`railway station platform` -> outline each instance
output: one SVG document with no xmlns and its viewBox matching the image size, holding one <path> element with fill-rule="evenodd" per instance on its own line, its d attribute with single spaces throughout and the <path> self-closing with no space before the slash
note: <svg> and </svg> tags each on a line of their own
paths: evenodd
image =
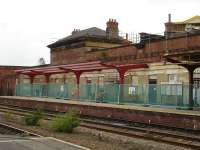
<svg viewBox="0 0 200 150">
<path fill-rule="evenodd" d="M 74 100 L 66 100 L 46 98 L 30 97 L 8 96 L 0 96 L 0 104 L 3 105 L 17 106 L 19 107 L 26 108 L 41 109 L 49 111 L 65 112 L 70 109 L 76 110 L 80 115 L 98 118 L 111 119 L 115 120 L 128 121 L 136 122 L 155 125 L 159 125 L 169 127 L 179 128 L 191 130 L 200 130 L 200 111 L 186 110 L 181 110 L 166 108 L 150 107 L 138 105 L 125 105 L 113 104 L 103 103 L 85 102 Z"/>
<path fill-rule="evenodd" d="M 20 137 L 12 135 L 1 135 L 0 133 L 0 150 L 36 150 L 56 150 L 60 149 L 60 150 L 64 149 L 71 150 L 90 150 L 90 149 L 77 145 L 59 140 L 52 137 Z"/>
</svg>

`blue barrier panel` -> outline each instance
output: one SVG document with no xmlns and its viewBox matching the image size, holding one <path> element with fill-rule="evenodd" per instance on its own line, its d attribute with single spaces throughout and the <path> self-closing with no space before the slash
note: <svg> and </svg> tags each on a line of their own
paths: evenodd
<svg viewBox="0 0 200 150">
<path fill-rule="evenodd" d="M 189 91 L 189 85 L 177 84 L 143 84 L 137 85 L 125 84 L 121 85 L 117 84 L 92 84 L 94 83 L 80 84 L 78 89 L 78 85 L 72 83 L 62 84 L 58 83 L 42 84 L 37 84 L 20 84 L 16 85 L 16 95 L 19 96 L 47 97 L 62 99 L 78 99 L 81 101 L 90 101 L 102 103 L 130 104 L 145 105 L 153 106 L 172 107 L 188 107 Z M 200 87 L 193 87 L 193 97 L 195 105 L 199 106 L 200 102 Z M 79 95 L 78 93 L 79 90 Z"/>
</svg>

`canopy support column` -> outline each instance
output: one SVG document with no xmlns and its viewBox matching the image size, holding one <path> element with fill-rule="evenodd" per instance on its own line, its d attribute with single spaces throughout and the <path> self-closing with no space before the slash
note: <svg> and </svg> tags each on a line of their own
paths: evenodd
<svg viewBox="0 0 200 150">
<path fill-rule="evenodd" d="M 82 73 L 81 71 L 76 71 L 73 73 L 75 73 L 77 85 L 77 99 L 81 98 L 80 97 L 80 77 Z"/>
<path fill-rule="evenodd" d="M 19 96 L 18 93 L 19 95 L 17 85 L 20 84 L 20 74 L 16 73 L 15 78 L 15 85 L 14 89 L 15 87 L 14 91 L 15 93 L 14 94 L 15 96 Z"/>
<path fill-rule="evenodd" d="M 120 91 L 119 95 L 120 93 L 118 102 L 119 104 L 121 99 L 122 100 L 123 99 L 124 89 L 124 76 L 126 72 L 128 69 L 124 68 L 117 68 L 117 70 L 119 74 L 119 93 Z"/>
<path fill-rule="evenodd" d="M 192 107 L 194 106 L 193 95 L 193 82 L 194 84 L 193 79 L 193 74 L 194 68 L 189 69 L 188 67 L 189 79 L 189 107 L 193 108 Z"/>
<path fill-rule="evenodd" d="M 121 85 L 124 84 L 124 78 L 125 72 L 128 70 L 126 69 L 125 69 L 121 68 L 123 69 L 120 68 L 118 69 L 117 70 L 119 74 L 119 78 L 120 76 L 119 82 Z"/>
<path fill-rule="evenodd" d="M 46 85 L 44 85 L 44 92 L 43 90 L 42 95 L 48 97 L 49 95 L 49 82 L 51 74 L 44 74 L 45 78 L 45 81 Z"/>
<path fill-rule="evenodd" d="M 194 74 L 194 70 L 198 67 L 200 66 L 192 65 L 194 66 L 186 65 L 182 65 L 188 70 L 189 84 L 189 95 L 188 96 L 189 100 L 188 98 L 189 105 L 189 109 L 193 109 L 194 104 L 193 97 L 193 89 L 194 79 L 193 78 Z"/>
<path fill-rule="evenodd" d="M 33 84 L 35 75 L 28 75 L 30 79 L 31 89 L 30 96 L 34 95 L 33 94 Z"/>
<path fill-rule="evenodd" d="M 189 109 L 193 109 L 194 105 L 193 96 L 193 89 L 194 79 L 193 78 L 194 74 L 194 70 L 199 67 L 200 67 L 200 65 L 192 65 L 182 64 L 184 65 L 180 65 L 182 66 L 188 70 L 189 85 L 189 94 L 188 92 L 189 96 L 188 94 Z"/>
<path fill-rule="evenodd" d="M 189 82 L 189 91 L 188 95 L 189 93 L 188 98 L 189 96 L 188 101 L 189 105 L 189 109 L 193 109 L 194 104 L 193 97 L 193 86 L 194 82 L 193 80 L 194 70 L 199 67 L 200 67 L 200 64 L 185 64 L 180 62 L 180 61 L 169 58 L 166 58 L 167 61 L 173 63 L 179 63 L 177 64 L 187 69 L 188 70 Z"/>
<path fill-rule="evenodd" d="M 46 74 L 44 75 L 45 77 L 45 81 L 47 85 L 49 83 L 50 75 L 50 74 Z"/>
<path fill-rule="evenodd" d="M 77 89 L 77 94 L 75 93 L 79 99 L 80 95 L 80 77 L 82 73 L 87 72 L 98 71 L 106 69 L 114 69 L 118 70 L 120 78 L 120 82 L 119 86 L 122 86 L 124 83 L 124 76 L 125 72 L 129 69 L 145 68 L 149 67 L 145 64 L 120 64 L 122 65 L 114 64 L 107 64 L 103 63 L 100 61 L 96 61 L 92 62 L 89 62 L 74 64 L 60 65 L 43 67 L 39 67 L 22 69 L 16 70 L 16 73 L 23 74 L 36 75 L 55 74 L 65 73 L 69 72 L 73 72 L 74 73 L 76 77 Z M 45 76 L 46 83 L 50 82 L 49 81 L 49 76 Z M 119 88 L 120 91 L 124 91 L 121 89 Z"/>
<path fill-rule="evenodd" d="M 29 75 L 31 85 L 32 83 L 33 85 L 34 79 L 35 76 L 33 75 Z"/>
<path fill-rule="evenodd" d="M 148 68 L 148 65 L 146 64 L 135 64 L 119 65 L 114 65 L 102 63 L 100 64 L 111 69 L 116 69 L 118 71 L 120 79 L 119 80 L 119 93 L 118 102 L 119 104 L 121 99 L 122 101 L 124 88 L 124 76 L 126 72 L 127 71 L 131 69 L 147 68 Z"/>
</svg>

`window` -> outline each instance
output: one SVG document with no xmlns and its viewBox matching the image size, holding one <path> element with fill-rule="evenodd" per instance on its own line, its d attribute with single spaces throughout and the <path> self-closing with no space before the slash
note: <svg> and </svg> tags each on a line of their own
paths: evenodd
<svg viewBox="0 0 200 150">
<path fill-rule="evenodd" d="M 168 82 L 171 83 L 177 83 L 178 82 L 178 78 L 177 74 L 169 74 L 168 77 Z"/>
</svg>

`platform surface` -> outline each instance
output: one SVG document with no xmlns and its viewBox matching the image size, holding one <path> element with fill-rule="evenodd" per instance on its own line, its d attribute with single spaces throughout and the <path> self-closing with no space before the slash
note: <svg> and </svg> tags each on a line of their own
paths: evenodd
<svg viewBox="0 0 200 150">
<path fill-rule="evenodd" d="M 48 98 L 30 97 L 11 96 L 0 96 L 0 98 L 16 99 L 27 100 L 27 101 L 31 100 L 45 102 L 50 102 L 63 103 L 70 104 L 81 105 L 92 106 L 99 107 L 116 108 L 124 109 L 137 110 L 145 111 L 156 112 L 167 113 L 172 114 L 187 115 L 196 116 L 200 116 L 200 111 L 186 110 L 181 110 L 173 108 L 170 108 L 154 107 L 153 106 L 147 107 L 139 105 L 122 105 L 118 104 L 100 103 L 90 102 L 86 101 L 72 100 L 68 100 L 58 99 Z"/>
<path fill-rule="evenodd" d="M 0 135 L 0 150 L 90 150 L 88 149 L 71 143 L 66 142 L 50 137 L 22 137 L 10 135 Z"/>
</svg>

